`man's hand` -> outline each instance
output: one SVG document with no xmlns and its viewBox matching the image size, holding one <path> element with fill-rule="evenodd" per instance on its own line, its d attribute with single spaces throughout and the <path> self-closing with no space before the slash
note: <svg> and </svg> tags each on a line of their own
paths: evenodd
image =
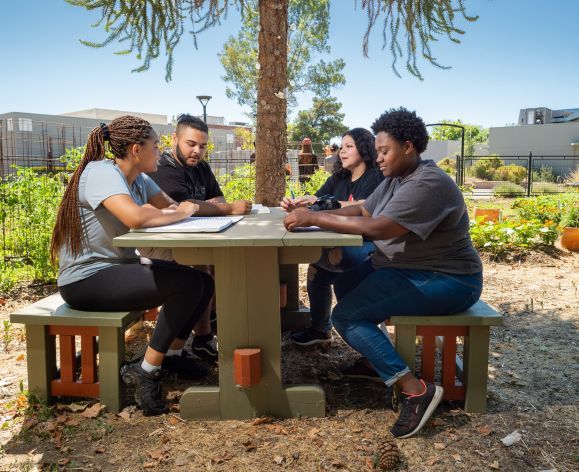
<svg viewBox="0 0 579 472">
<path fill-rule="evenodd" d="M 292 198 L 284 197 L 280 204 L 281 207 L 288 212 L 291 212 L 296 209 L 306 207 L 310 204 L 314 203 L 318 198 L 314 196 L 302 196 L 300 197 Z"/>
<path fill-rule="evenodd" d="M 176 211 L 184 215 L 184 217 L 188 217 L 196 213 L 199 209 L 199 205 L 195 203 L 188 201 L 184 201 L 180 203 L 179 203 L 175 210 Z"/>
<path fill-rule="evenodd" d="M 284 220 L 284 225 L 287 230 L 291 231 L 295 228 L 300 227 L 314 226 L 315 213 L 307 209 L 303 208 L 300 208 L 293 211 L 286 216 Z"/>
<path fill-rule="evenodd" d="M 248 200 L 237 200 L 230 203 L 230 215 L 241 215 L 250 214 L 252 207 L 252 203 Z"/>
</svg>

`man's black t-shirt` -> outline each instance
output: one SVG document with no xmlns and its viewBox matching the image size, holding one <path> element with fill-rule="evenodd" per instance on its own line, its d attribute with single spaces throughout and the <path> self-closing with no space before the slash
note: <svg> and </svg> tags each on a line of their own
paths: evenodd
<svg viewBox="0 0 579 472">
<path fill-rule="evenodd" d="M 178 163 L 171 153 L 167 151 L 161 155 L 158 167 L 157 172 L 148 174 L 158 185 L 164 192 L 174 200 L 180 202 L 188 199 L 192 199 L 205 201 L 217 197 L 222 197 L 223 194 L 217 181 L 208 163 L 202 160 L 196 167 L 185 166 Z"/>
<path fill-rule="evenodd" d="M 318 197 L 325 195 L 332 195 L 339 201 L 350 201 L 363 200 L 369 197 L 382 181 L 384 177 L 378 168 L 368 168 L 363 175 L 353 182 L 351 180 L 351 174 L 344 176 L 336 174 L 330 176 L 315 194 Z"/>
</svg>

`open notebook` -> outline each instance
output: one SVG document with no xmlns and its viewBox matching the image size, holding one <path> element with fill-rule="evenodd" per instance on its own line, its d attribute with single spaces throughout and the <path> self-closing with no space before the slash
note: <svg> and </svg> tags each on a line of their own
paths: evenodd
<svg viewBox="0 0 579 472">
<path fill-rule="evenodd" d="M 167 225 L 155 227 L 136 229 L 130 230 L 134 232 L 147 232 L 172 233 L 176 232 L 185 233 L 208 232 L 219 232 L 239 221 L 244 217 L 242 216 L 225 216 L 223 217 L 189 217 L 179 222 Z"/>
</svg>

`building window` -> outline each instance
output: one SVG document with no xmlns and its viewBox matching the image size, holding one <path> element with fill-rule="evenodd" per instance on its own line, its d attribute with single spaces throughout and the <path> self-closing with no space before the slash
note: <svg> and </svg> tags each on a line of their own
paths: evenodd
<svg viewBox="0 0 579 472">
<path fill-rule="evenodd" d="M 18 118 L 18 121 L 19 131 L 32 132 L 32 120 L 29 118 Z"/>
<path fill-rule="evenodd" d="M 12 118 L 8 118 L 6 121 L 7 125 L 7 131 L 9 132 L 13 132 L 13 120 Z"/>
</svg>

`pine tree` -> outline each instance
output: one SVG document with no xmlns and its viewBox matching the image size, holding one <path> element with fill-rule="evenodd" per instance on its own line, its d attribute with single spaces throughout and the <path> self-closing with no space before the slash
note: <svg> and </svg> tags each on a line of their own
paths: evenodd
<svg viewBox="0 0 579 472">
<path fill-rule="evenodd" d="M 139 72 L 147 69 L 162 52 L 167 56 L 166 81 L 172 76 L 173 52 L 190 23 L 195 48 L 197 35 L 222 21 L 232 5 L 237 6 L 243 15 L 246 0 L 65 0 L 71 4 L 91 10 L 101 9 L 101 18 L 94 26 L 103 27 L 108 36 L 100 43 L 82 41 L 86 46 L 101 47 L 117 41 L 129 46 L 116 54 L 134 54 L 143 64 L 133 71 Z M 287 74 L 288 0 L 258 0 L 259 13 L 258 62 L 260 66 L 257 97 L 256 176 L 256 201 L 268 205 L 277 205 L 285 191 L 284 163 L 286 150 Z M 368 28 L 363 40 L 363 53 L 368 56 L 370 32 L 381 22 L 384 42 L 383 49 L 388 48 L 393 56 L 392 68 L 399 75 L 396 65 L 399 59 L 406 57 L 406 69 L 414 76 L 422 79 L 416 60 L 421 57 L 435 66 L 444 68 L 432 54 L 430 44 L 442 35 L 457 43 L 464 32 L 454 25 L 458 15 L 469 22 L 477 19 L 466 14 L 463 0 L 360 0 L 361 9 L 368 16 Z"/>
</svg>

